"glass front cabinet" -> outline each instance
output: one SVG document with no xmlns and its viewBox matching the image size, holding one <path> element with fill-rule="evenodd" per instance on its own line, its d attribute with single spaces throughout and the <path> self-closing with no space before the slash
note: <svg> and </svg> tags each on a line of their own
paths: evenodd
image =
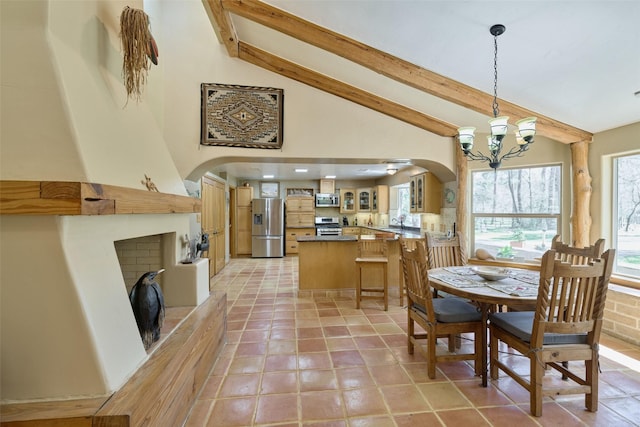
<svg viewBox="0 0 640 427">
<path fill-rule="evenodd" d="M 440 214 L 442 203 L 442 197 L 443 187 L 441 182 L 431 172 L 425 172 L 411 177 L 410 186 L 410 213 L 429 213 Z"/>
<path fill-rule="evenodd" d="M 356 213 L 355 197 L 356 199 L 355 189 L 340 189 L 340 213 L 343 214 Z"/>
<path fill-rule="evenodd" d="M 370 187 L 365 189 L 357 189 L 357 212 L 371 212 L 371 191 Z"/>
</svg>

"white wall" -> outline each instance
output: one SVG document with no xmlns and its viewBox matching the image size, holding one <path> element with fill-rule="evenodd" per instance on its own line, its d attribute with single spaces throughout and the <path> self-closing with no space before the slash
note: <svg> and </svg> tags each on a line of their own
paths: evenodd
<svg viewBox="0 0 640 427">
<path fill-rule="evenodd" d="M 236 58 L 229 58 L 223 45 L 219 44 L 201 1 L 197 0 L 167 2 L 155 0 L 150 4 L 162 4 L 162 10 L 150 9 L 154 30 L 161 29 L 159 65 L 164 69 L 165 94 L 164 137 L 181 176 L 197 180 L 207 169 L 207 164 L 224 157 L 338 158 L 406 158 L 429 159 L 442 164 L 450 171 L 455 171 L 453 146 L 450 138 L 443 138 L 342 99 L 262 69 Z M 271 150 L 225 147 L 200 147 L 200 83 L 220 83 L 284 88 L 284 142 L 281 150 Z"/>
</svg>

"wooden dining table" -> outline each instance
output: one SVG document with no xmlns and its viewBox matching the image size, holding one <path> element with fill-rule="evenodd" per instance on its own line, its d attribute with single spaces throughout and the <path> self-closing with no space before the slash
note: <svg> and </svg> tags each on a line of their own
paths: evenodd
<svg viewBox="0 0 640 427">
<path fill-rule="evenodd" d="M 509 306 L 513 307 L 524 306 L 529 306 L 537 300 L 539 277 L 539 271 L 510 267 L 502 269 L 508 277 L 500 280 L 486 280 L 476 274 L 472 266 L 455 266 L 428 270 L 429 282 L 434 289 L 456 296 L 468 299 L 477 305 L 481 313 L 483 322 L 485 326 L 482 330 L 481 338 L 482 342 L 482 375 L 482 386 L 487 387 L 487 347 L 488 343 L 487 326 L 489 312 L 497 307 Z"/>
</svg>

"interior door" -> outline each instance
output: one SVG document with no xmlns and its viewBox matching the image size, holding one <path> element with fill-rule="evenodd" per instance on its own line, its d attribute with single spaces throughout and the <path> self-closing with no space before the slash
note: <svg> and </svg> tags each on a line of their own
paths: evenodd
<svg viewBox="0 0 640 427">
<path fill-rule="evenodd" d="M 210 242 L 210 248 L 208 253 L 209 263 L 209 277 L 212 277 L 224 268 L 226 259 L 225 248 L 226 235 L 225 228 L 225 213 L 226 209 L 225 198 L 225 187 L 223 183 L 214 180 L 207 177 L 202 177 L 202 228 L 204 232 L 209 234 Z"/>
<path fill-rule="evenodd" d="M 216 182 L 214 185 L 214 221 L 215 251 L 214 274 L 218 273 L 226 266 L 226 254 L 225 247 L 226 235 L 225 218 L 226 206 L 225 187 L 223 183 Z"/>
</svg>

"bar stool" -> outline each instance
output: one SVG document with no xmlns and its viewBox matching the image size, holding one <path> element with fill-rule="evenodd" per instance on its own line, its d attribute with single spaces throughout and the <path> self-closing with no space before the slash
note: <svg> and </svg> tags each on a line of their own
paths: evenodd
<svg viewBox="0 0 640 427">
<path fill-rule="evenodd" d="M 361 238 L 358 242 L 358 254 L 355 260 L 356 268 L 356 307 L 358 310 L 362 299 L 383 299 L 384 303 L 384 310 L 388 311 L 388 254 L 387 243 L 385 239 L 381 238 L 370 239 L 366 238 Z M 363 269 L 380 270 L 383 276 L 383 288 L 375 288 L 363 285 L 362 281 Z M 383 294 L 381 295 L 370 295 L 371 293 L 376 294 Z M 363 292 L 369 293 L 366 296 Z"/>
</svg>

